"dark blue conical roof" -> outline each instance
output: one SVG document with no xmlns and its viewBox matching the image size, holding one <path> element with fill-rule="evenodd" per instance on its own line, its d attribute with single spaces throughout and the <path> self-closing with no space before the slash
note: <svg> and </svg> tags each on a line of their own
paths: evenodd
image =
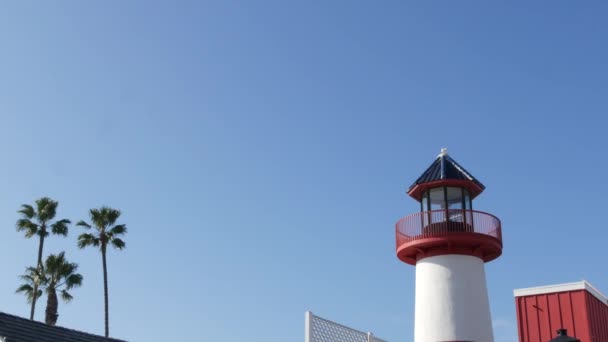
<svg viewBox="0 0 608 342">
<path fill-rule="evenodd" d="M 408 189 L 409 194 L 416 187 L 423 184 L 441 181 L 462 181 L 474 183 L 479 192 L 484 190 L 485 186 L 468 172 L 468 171 L 447 154 L 447 149 L 442 149 L 441 152 L 435 160 Z"/>
</svg>

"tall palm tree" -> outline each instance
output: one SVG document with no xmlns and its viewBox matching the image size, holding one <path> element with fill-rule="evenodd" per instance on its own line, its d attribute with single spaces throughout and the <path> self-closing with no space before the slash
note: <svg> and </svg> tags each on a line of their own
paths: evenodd
<svg viewBox="0 0 608 342">
<path fill-rule="evenodd" d="M 66 260 L 64 251 L 56 255 L 50 254 L 46 259 L 43 268 L 35 267 L 30 267 L 26 268 L 26 273 L 20 277 L 26 282 L 18 288 L 16 292 L 25 294 L 30 301 L 33 297 L 34 289 L 38 285 L 38 292 L 37 297 L 41 296 L 43 290 L 47 293 L 47 301 L 45 322 L 50 325 L 55 325 L 58 317 L 58 300 L 57 293 L 59 292 L 64 302 L 70 302 L 74 297 L 67 291 L 73 288 L 81 286 L 83 278 L 81 274 L 76 273 L 78 266 L 76 263 L 71 263 Z"/>
<path fill-rule="evenodd" d="M 35 207 L 27 204 L 23 204 L 18 212 L 22 217 L 16 222 L 17 231 L 25 231 L 25 238 L 30 238 L 36 235 L 39 237 L 39 243 L 37 263 L 37 268 L 42 268 L 42 259 L 44 240 L 49 234 L 49 228 L 51 233 L 58 235 L 67 236 L 70 220 L 63 219 L 51 222 L 55 218 L 58 202 L 47 197 L 43 197 L 35 201 Z M 35 307 L 38 296 L 33 294 L 38 294 L 37 288 L 38 284 L 34 282 L 32 292 L 30 319 L 34 320 Z"/>
<path fill-rule="evenodd" d="M 78 238 L 78 248 L 84 248 L 88 246 L 99 247 L 102 257 L 104 284 L 105 331 L 105 337 L 109 337 L 108 282 L 106 257 L 107 247 L 110 245 L 119 250 L 123 249 L 126 245 L 124 241 L 118 238 L 128 232 L 125 224 L 115 224 L 121 213 L 119 210 L 110 208 L 105 206 L 98 209 L 91 209 L 89 213 L 92 225 L 84 221 L 79 221 L 76 225 L 81 226 L 87 229 L 94 227 L 96 231 L 95 234 L 87 233 L 81 234 Z"/>
</svg>

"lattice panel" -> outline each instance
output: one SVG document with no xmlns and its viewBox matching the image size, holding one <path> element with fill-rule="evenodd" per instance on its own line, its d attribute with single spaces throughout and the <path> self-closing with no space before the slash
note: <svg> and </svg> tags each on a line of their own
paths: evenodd
<svg viewBox="0 0 608 342">
<path fill-rule="evenodd" d="M 368 341 L 368 334 L 345 326 L 311 314 L 310 325 L 310 342 L 386 342 L 377 338 L 372 335 L 370 341 Z"/>
</svg>

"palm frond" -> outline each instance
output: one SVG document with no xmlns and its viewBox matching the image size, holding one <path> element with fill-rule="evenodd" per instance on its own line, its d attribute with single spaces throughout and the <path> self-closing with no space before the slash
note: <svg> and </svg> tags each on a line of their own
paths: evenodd
<svg viewBox="0 0 608 342">
<path fill-rule="evenodd" d="M 76 223 L 76 226 L 80 226 L 86 228 L 86 229 L 90 229 L 91 227 L 92 226 L 83 220 L 81 220 Z"/>
<path fill-rule="evenodd" d="M 61 251 L 58 255 L 50 254 L 46 259 L 44 264 L 45 266 L 45 274 L 61 273 L 65 267 L 67 263 L 65 256 L 65 252 Z"/>
<path fill-rule="evenodd" d="M 68 226 L 71 222 L 71 221 L 67 219 L 63 219 L 57 221 L 51 225 L 51 230 L 53 234 L 67 236 L 68 230 Z"/>
<path fill-rule="evenodd" d="M 94 208 L 89 210 L 89 212 L 92 223 L 98 231 L 103 231 L 105 228 L 106 224 L 104 220 L 103 215 L 99 209 Z"/>
<path fill-rule="evenodd" d="M 127 232 L 127 228 L 125 224 L 121 224 L 113 227 L 108 231 L 108 234 L 113 237 L 125 234 Z"/>
<path fill-rule="evenodd" d="M 20 279 L 28 283 L 34 284 L 38 283 L 39 284 L 42 280 L 43 279 L 37 272 L 37 270 L 32 271 L 28 271 L 28 273 L 24 274 L 19 276 Z"/>
<path fill-rule="evenodd" d="M 78 238 L 78 246 L 79 248 L 83 248 L 89 246 L 99 247 L 100 242 L 99 238 L 92 234 L 88 233 L 82 233 Z"/>
<path fill-rule="evenodd" d="M 26 267 L 26 272 L 19 278 L 25 282 L 17 288 L 16 293 L 20 293 L 25 294 L 27 300 L 30 304 L 32 302 L 34 295 L 34 287 L 38 286 L 38 290 L 36 298 L 38 298 L 42 295 L 42 291 L 46 286 L 48 284 L 45 276 L 38 268 L 32 267 Z"/>
<path fill-rule="evenodd" d="M 26 267 L 26 271 L 30 273 L 35 272 L 39 271 L 38 270 L 38 267 L 31 266 L 27 266 L 29 267 Z"/>
<path fill-rule="evenodd" d="M 51 199 L 47 197 L 43 197 L 35 201 L 36 202 L 38 219 L 39 218 L 42 222 L 46 222 L 51 220 L 55 217 L 58 204 L 58 202 Z"/>
<path fill-rule="evenodd" d="M 96 209 L 90 209 L 90 216 L 93 223 L 99 231 L 103 231 L 108 227 L 114 225 L 121 214 L 120 210 L 111 208 L 106 206 Z"/>
<path fill-rule="evenodd" d="M 66 302 L 70 302 L 73 298 L 73 296 L 66 291 L 68 290 L 62 290 L 61 293 L 61 298 Z"/>
<path fill-rule="evenodd" d="M 23 284 L 19 286 L 15 292 L 17 293 L 21 293 L 25 292 L 26 293 L 30 293 L 30 295 L 33 291 L 33 287 L 31 285 L 27 284 Z"/>
<path fill-rule="evenodd" d="M 79 287 L 82 285 L 83 277 L 81 274 L 73 273 L 75 274 L 70 274 L 66 279 L 65 284 L 67 289 L 70 289 L 75 287 Z"/>
<path fill-rule="evenodd" d="M 36 213 L 34 209 L 31 205 L 26 204 L 22 204 L 21 209 L 17 212 L 19 213 L 24 217 L 22 218 L 30 219 L 30 220 L 34 218 Z"/>
<path fill-rule="evenodd" d="M 20 218 L 16 223 L 16 227 L 17 231 L 25 231 L 25 235 L 28 239 L 29 238 L 37 234 L 39 227 L 29 219 L 27 218 Z"/>
<path fill-rule="evenodd" d="M 19 278 L 20 279 L 24 281 L 29 283 L 33 283 L 36 282 L 36 279 L 34 275 L 30 274 L 22 274 L 24 275 L 20 275 Z"/>
<path fill-rule="evenodd" d="M 78 268 L 78 264 L 74 263 L 67 262 L 67 261 L 68 260 L 64 261 L 59 270 L 59 272 L 63 275 L 67 275 L 65 276 L 75 273 Z"/>
<path fill-rule="evenodd" d="M 44 273 L 44 270 L 40 269 L 36 267 L 33 267 L 29 266 L 31 267 L 26 267 L 26 272 L 22 275 L 19 276 L 19 278 L 27 283 L 34 285 L 35 284 L 40 285 L 46 283 L 47 280 Z"/>
<path fill-rule="evenodd" d="M 102 213 L 104 214 L 108 226 L 112 226 L 114 225 L 121 214 L 120 210 L 107 207 L 103 207 L 102 209 Z"/>
<path fill-rule="evenodd" d="M 110 241 L 113 247 L 120 250 L 124 249 L 126 247 L 126 243 L 122 240 L 119 238 L 114 238 L 110 240 Z"/>
<path fill-rule="evenodd" d="M 15 292 L 16 293 L 24 294 L 26 297 L 27 302 L 30 303 L 34 300 L 33 299 L 34 290 L 32 286 L 28 284 L 21 284 L 23 285 L 19 286 Z M 42 295 L 42 291 L 38 290 L 38 295 L 35 297 L 38 298 Z"/>
</svg>

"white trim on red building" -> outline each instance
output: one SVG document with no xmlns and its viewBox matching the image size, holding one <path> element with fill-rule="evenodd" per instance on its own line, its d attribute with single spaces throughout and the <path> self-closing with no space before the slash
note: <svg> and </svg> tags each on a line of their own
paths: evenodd
<svg viewBox="0 0 608 342">
<path fill-rule="evenodd" d="M 608 298 L 586 281 L 584 280 L 577 282 L 560 284 L 543 286 L 527 288 L 517 289 L 514 290 L 514 296 L 519 297 L 543 294 L 552 293 L 572 291 L 582 290 L 586 290 L 594 296 L 599 300 L 608 306 Z"/>
</svg>

